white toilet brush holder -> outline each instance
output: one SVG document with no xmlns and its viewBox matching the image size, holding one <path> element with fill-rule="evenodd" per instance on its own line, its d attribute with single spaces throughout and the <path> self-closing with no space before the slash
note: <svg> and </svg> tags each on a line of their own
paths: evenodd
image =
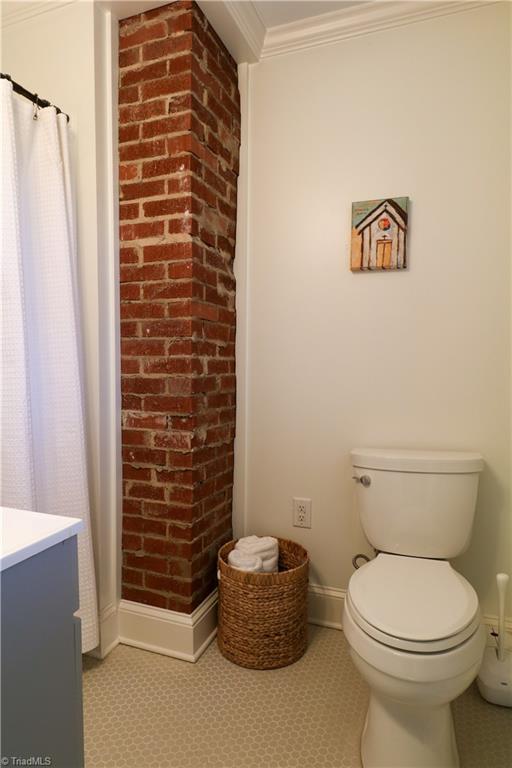
<svg viewBox="0 0 512 768">
<path fill-rule="evenodd" d="M 505 598 L 509 575 L 500 572 L 496 577 L 499 599 L 499 622 L 497 643 L 496 647 L 486 647 L 481 668 L 477 680 L 478 687 L 481 694 L 487 701 L 498 705 L 512 707 L 512 647 L 507 648 L 507 639 L 505 627 Z"/>
</svg>

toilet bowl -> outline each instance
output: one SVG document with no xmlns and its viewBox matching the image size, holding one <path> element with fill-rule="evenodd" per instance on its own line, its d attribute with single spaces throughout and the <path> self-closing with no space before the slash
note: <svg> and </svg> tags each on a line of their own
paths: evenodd
<svg viewBox="0 0 512 768">
<path fill-rule="evenodd" d="M 343 626 L 354 664 L 371 689 L 370 702 L 361 744 L 361 754 L 365 768 L 451 768 L 459 766 L 450 703 L 466 689 L 477 675 L 485 644 L 485 631 L 481 625 L 477 599 L 470 585 L 445 562 L 380 554 L 375 559 L 355 573 L 345 600 Z M 394 571 L 396 577 L 396 601 L 387 593 Z M 418 581 L 430 575 L 431 579 L 422 583 L 424 587 L 418 595 Z M 457 602 L 466 594 L 466 602 Z M 430 602 L 423 600 L 429 592 Z"/>
<path fill-rule="evenodd" d="M 379 552 L 375 558 L 357 570 L 350 579 L 343 611 L 343 627 L 353 662 L 370 687 L 370 700 L 361 742 L 363 768 L 457 768 L 459 763 L 450 703 L 468 687 L 477 675 L 487 640 L 481 622 L 477 595 L 468 581 L 451 566 L 448 559 L 462 552 L 469 540 L 475 508 L 478 474 L 484 464 L 478 454 L 360 449 L 352 453 L 361 519 L 367 538 Z"/>
</svg>

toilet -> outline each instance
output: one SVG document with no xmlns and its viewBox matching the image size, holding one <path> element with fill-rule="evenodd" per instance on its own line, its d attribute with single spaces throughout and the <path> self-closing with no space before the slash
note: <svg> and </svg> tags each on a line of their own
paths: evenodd
<svg viewBox="0 0 512 768">
<path fill-rule="evenodd" d="M 354 664 L 370 687 L 370 699 L 361 741 L 361 755 L 364 768 L 455 768 L 459 763 L 450 703 L 468 687 L 477 675 L 482 659 L 487 636 L 481 623 L 477 594 L 469 582 L 454 569 L 449 561 L 463 552 L 469 545 L 476 503 L 479 475 L 483 468 L 483 460 L 479 453 L 382 449 L 354 449 L 351 453 L 357 505 L 364 534 L 378 553 L 375 558 L 356 570 L 349 582 L 343 612 L 343 627 Z"/>
</svg>

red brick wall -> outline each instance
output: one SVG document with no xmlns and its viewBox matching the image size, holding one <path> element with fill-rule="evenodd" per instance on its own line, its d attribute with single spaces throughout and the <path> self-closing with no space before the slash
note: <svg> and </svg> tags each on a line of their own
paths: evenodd
<svg viewBox="0 0 512 768">
<path fill-rule="evenodd" d="M 195 2 L 177 2 L 120 22 L 119 150 L 120 154 L 121 322 L 123 421 L 123 598 L 189 613 L 214 589 L 217 548 L 231 537 L 233 446 L 235 423 L 235 283 L 233 274 L 240 119 L 236 65 Z"/>
</svg>

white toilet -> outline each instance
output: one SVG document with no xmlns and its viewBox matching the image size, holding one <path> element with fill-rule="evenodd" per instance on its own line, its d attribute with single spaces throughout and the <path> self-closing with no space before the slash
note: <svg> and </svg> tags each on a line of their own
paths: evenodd
<svg viewBox="0 0 512 768">
<path fill-rule="evenodd" d="M 356 449 L 351 452 L 354 479 L 357 483 L 356 497 L 363 529 L 369 541 L 379 553 L 376 558 L 358 569 L 351 578 L 344 603 L 343 626 L 353 662 L 370 687 L 370 700 L 361 743 L 363 768 L 453 768 L 459 766 L 450 703 L 466 689 L 477 675 L 487 640 L 481 622 L 477 595 L 467 580 L 455 571 L 448 561 L 462 553 L 469 544 L 475 509 L 479 475 L 483 468 L 482 456 L 475 453 L 381 449 Z"/>
</svg>

